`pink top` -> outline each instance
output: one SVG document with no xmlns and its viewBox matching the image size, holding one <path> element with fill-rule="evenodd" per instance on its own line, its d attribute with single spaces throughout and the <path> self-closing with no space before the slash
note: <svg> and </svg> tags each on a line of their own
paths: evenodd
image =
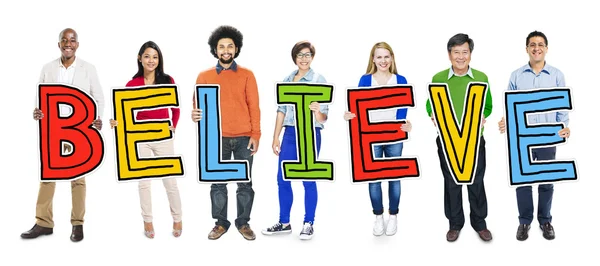
<svg viewBox="0 0 600 266">
<path fill-rule="evenodd" d="M 155 119 L 162 119 L 169 118 L 168 108 L 160 108 L 162 109 L 151 110 L 139 111 L 137 114 L 136 119 L 140 120 Z M 144 81 L 144 77 L 140 76 L 129 81 L 126 85 L 126 87 L 131 87 L 142 86 L 146 85 Z M 172 123 L 174 128 L 176 128 L 180 116 L 180 112 L 179 108 L 170 108 L 172 113 Z M 173 79 L 171 76 L 171 84 L 175 84 Z"/>
</svg>

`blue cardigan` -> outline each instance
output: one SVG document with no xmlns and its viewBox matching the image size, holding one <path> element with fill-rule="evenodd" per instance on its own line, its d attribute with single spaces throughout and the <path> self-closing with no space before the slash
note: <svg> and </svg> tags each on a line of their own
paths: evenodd
<svg viewBox="0 0 600 266">
<path fill-rule="evenodd" d="M 372 74 L 366 74 L 361 77 L 358 87 L 371 87 L 372 85 Z M 407 113 L 407 108 L 398 108 L 396 116 L 396 119 L 400 120 L 405 119 L 406 119 Z M 397 79 L 397 84 L 407 84 L 407 80 L 401 75 L 395 74 Z"/>
</svg>

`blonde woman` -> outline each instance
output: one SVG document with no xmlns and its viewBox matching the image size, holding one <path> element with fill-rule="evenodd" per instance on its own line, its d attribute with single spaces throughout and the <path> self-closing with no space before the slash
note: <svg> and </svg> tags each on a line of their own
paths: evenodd
<svg viewBox="0 0 600 266">
<path fill-rule="evenodd" d="M 359 82 L 359 87 L 366 87 L 396 84 L 407 84 L 406 78 L 397 73 L 394 55 L 392 48 L 386 42 L 379 42 L 374 45 L 371 50 L 366 74 L 362 76 Z M 369 183 L 369 191 L 373 212 L 376 216 L 373 231 L 373 235 L 380 236 L 384 234 L 391 236 L 395 234 L 397 230 L 397 215 L 399 211 L 399 203 L 401 191 L 400 181 L 388 181 L 389 207 L 388 211 L 390 215 L 386 226 L 384 223 L 384 219 L 383 215 L 384 211 L 382 196 L 381 182 L 375 182 Z M 369 120 L 372 122 L 398 120 L 406 119 L 407 108 L 397 108 L 378 111 L 373 111 L 369 113 Z M 403 143 L 397 143 L 393 144 L 374 145 L 374 154 L 375 158 L 391 157 L 398 157 L 402 155 Z M 401 129 L 408 133 L 411 129 L 411 123 L 407 119 L 406 124 L 402 125 Z M 349 120 L 355 118 L 355 113 L 345 112 L 344 119 Z"/>
</svg>

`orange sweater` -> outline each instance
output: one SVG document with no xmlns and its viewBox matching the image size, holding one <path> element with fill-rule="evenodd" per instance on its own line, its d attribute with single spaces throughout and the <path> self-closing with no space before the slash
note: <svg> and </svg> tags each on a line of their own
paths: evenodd
<svg viewBox="0 0 600 266">
<path fill-rule="evenodd" d="M 237 71 L 229 70 L 224 70 L 217 74 L 216 68 L 213 67 L 200 73 L 197 78 L 196 84 L 216 84 L 220 85 L 220 97 L 221 117 L 222 137 L 228 137 L 249 136 L 254 139 L 259 140 L 261 135 L 260 124 L 260 114 L 258 90 L 256 80 L 254 74 L 250 70 L 237 65 Z"/>
</svg>

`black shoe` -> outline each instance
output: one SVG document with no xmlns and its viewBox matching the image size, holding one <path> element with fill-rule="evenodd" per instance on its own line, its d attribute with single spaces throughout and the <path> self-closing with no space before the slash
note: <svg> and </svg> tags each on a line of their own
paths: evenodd
<svg viewBox="0 0 600 266">
<path fill-rule="evenodd" d="M 553 240 L 555 237 L 555 233 L 552 225 L 548 222 L 540 226 L 540 228 L 543 232 L 543 237 L 548 240 Z"/>
<path fill-rule="evenodd" d="M 40 226 L 36 224 L 30 229 L 30 230 L 21 234 L 21 238 L 28 239 L 32 239 L 36 238 L 41 235 L 51 235 L 53 232 L 53 228 L 49 228 Z"/>
<path fill-rule="evenodd" d="M 528 237 L 528 232 L 530 229 L 530 225 L 528 224 L 520 224 L 518 228 L 516 236 L 517 240 L 522 241 L 526 240 Z"/>
<path fill-rule="evenodd" d="M 70 238 L 72 242 L 77 242 L 81 241 L 84 237 L 83 232 L 83 226 L 81 225 L 74 225 L 72 229 L 72 233 Z"/>
</svg>

